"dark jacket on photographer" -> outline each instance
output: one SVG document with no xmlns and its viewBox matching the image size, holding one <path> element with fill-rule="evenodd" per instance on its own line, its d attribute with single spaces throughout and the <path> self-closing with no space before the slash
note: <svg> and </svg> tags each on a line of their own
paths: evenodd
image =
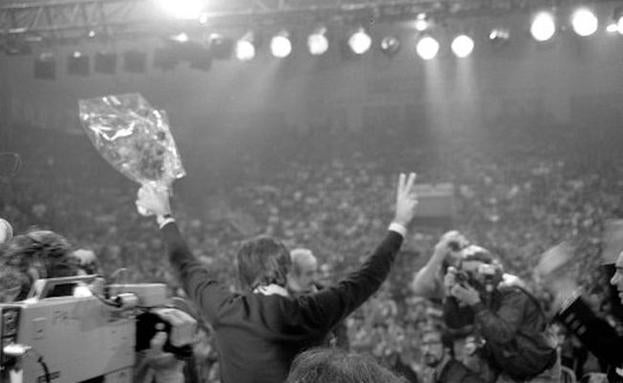
<svg viewBox="0 0 623 383">
<path fill-rule="evenodd" d="M 504 380 L 507 377 L 515 381 L 526 381 L 541 375 L 546 375 L 553 372 L 547 370 L 554 366 L 557 360 L 557 354 L 553 339 L 547 335 L 547 318 L 538 300 L 531 294 L 517 283 L 509 283 L 505 281 L 503 268 L 499 261 L 487 250 L 476 246 L 470 246 L 465 249 L 455 277 L 456 282 L 451 291 L 456 298 L 447 300 L 445 310 L 452 310 L 452 303 L 460 301 L 473 311 L 475 334 L 484 340 L 480 349 L 481 356 L 498 377 Z M 445 316 L 459 317 L 459 305 L 455 304 L 456 315 L 446 311 Z"/>
<path fill-rule="evenodd" d="M 547 320 L 537 300 L 522 288 L 515 286 L 501 286 L 486 294 L 481 301 L 469 308 L 473 311 L 475 332 L 485 340 L 481 349 L 482 356 L 498 374 L 505 374 L 515 380 L 524 381 L 533 378 L 554 365 L 557 359 L 555 348 L 546 335 Z M 459 311 L 466 309 L 458 306 L 456 299 L 448 299 L 444 308 L 446 317 L 465 317 L 458 315 Z"/>
</svg>

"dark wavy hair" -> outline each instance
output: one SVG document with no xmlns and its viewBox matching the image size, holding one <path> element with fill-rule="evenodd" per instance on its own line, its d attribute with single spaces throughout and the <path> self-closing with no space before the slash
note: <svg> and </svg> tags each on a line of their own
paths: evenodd
<svg viewBox="0 0 623 383">
<path fill-rule="evenodd" d="M 295 359 L 285 383 L 324 383 L 328 382 L 335 383 L 407 383 L 404 378 L 399 377 L 383 366 L 370 356 L 356 353 L 350 353 L 338 348 L 315 348 L 299 354 Z"/>
<path fill-rule="evenodd" d="M 272 237 L 266 236 L 259 236 L 244 242 L 240 248 L 237 255 L 239 276 L 242 288 L 252 290 L 259 286 L 263 285 L 276 284 L 281 286 L 285 286 L 287 281 L 286 277 L 291 265 L 290 255 L 288 250 L 282 242 Z"/>
<path fill-rule="evenodd" d="M 52 278 L 73 276 L 78 273 L 79 267 L 78 260 L 71 256 L 71 244 L 62 236 L 52 231 L 44 230 L 35 230 L 16 236 L 9 242 L 5 244 L 0 262 L 4 267 L 19 271 L 26 279 L 22 278 L 22 288 L 17 300 L 24 299 L 32 284 L 36 278 Z"/>
</svg>

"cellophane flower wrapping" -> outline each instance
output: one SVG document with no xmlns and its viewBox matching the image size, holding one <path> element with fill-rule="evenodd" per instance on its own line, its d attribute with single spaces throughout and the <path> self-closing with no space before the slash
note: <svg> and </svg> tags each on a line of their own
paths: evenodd
<svg viewBox="0 0 623 383">
<path fill-rule="evenodd" d="M 114 95 L 97 98 L 79 100 L 79 108 L 81 123 L 91 141 L 102 156 L 116 169 L 129 178 L 141 184 L 150 183 L 160 187 L 170 188 L 174 180 L 182 177 L 186 174 L 176 145 L 170 130 L 168 118 L 166 112 L 155 109 L 139 93 Z"/>
</svg>

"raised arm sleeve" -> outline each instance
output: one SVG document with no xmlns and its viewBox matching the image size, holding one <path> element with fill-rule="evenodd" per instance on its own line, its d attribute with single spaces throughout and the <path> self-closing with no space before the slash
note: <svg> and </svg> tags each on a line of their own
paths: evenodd
<svg viewBox="0 0 623 383">
<path fill-rule="evenodd" d="M 386 278 L 393 262 L 403 242 L 402 234 L 390 230 L 385 238 L 363 265 L 356 271 L 349 274 L 336 285 L 314 294 L 299 297 L 300 305 L 305 320 L 313 326 L 327 329 L 332 327 L 366 301 L 381 285 Z"/>
<path fill-rule="evenodd" d="M 171 222 L 164 225 L 161 230 L 164 240 L 166 244 L 170 263 L 173 268 L 178 279 L 187 295 L 193 300 L 208 321 L 212 324 L 216 324 L 217 313 L 220 307 L 222 307 L 232 295 L 227 288 L 227 287 L 213 279 L 205 266 L 194 257 L 181 235 L 175 222 Z"/>
</svg>

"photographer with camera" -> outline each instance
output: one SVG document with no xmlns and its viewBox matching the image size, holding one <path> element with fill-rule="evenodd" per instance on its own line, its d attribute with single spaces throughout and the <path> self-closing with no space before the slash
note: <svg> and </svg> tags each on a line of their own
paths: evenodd
<svg viewBox="0 0 623 383">
<path fill-rule="evenodd" d="M 553 343 L 546 332 L 548 321 L 539 301 L 531 294 L 520 286 L 503 283 L 503 267 L 489 252 L 482 248 L 472 245 L 463 250 L 463 256 L 457 268 L 449 268 L 444 281 L 449 296 L 446 300 L 444 310 L 446 316 L 452 316 L 452 312 L 467 307 L 473 312 L 475 337 L 482 337 L 477 352 L 491 370 L 497 382 L 511 381 L 516 382 L 539 380 L 553 381 L 559 379 L 559 366 L 557 353 Z"/>
<path fill-rule="evenodd" d="M 443 302 L 444 308 L 444 321 L 449 333 L 453 336 L 454 350 L 456 358 L 489 382 L 510 377 L 516 381 L 525 381 L 542 373 L 555 365 L 554 350 L 544 335 L 546 320 L 538 301 L 524 289 L 522 281 L 515 276 L 505 273 L 500 263 L 484 248 L 470 244 L 462 234 L 455 230 L 444 234 L 436 245 L 433 255 L 425 267 L 416 273 L 411 287 L 416 295 Z M 519 348 L 526 349 L 520 353 Z"/>
<path fill-rule="evenodd" d="M 381 285 L 386 278 L 406 234 L 406 227 L 414 217 L 417 199 L 413 189 L 416 174 L 400 175 L 397 189 L 395 216 L 384 239 L 364 264 L 337 284 L 314 293 L 291 297 L 286 290 L 287 276 L 291 263 L 289 251 L 279 240 L 264 235 L 244 242 L 237 255 L 239 276 L 243 291 L 239 292 L 230 291 L 227 284 L 214 280 L 209 271 L 191 252 L 172 218 L 168 191 L 145 185 L 138 192 L 137 206 L 145 211 L 155 214 L 168 249 L 169 259 L 186 293 L 194 301 L 201 313 L 213 327 L 219 358 L 222 382 L 227 383 L 281 383 L 286 379 L 291 364 L 296 355 L 309 348 L 321 345 L 332 328 L 367 300 Z"/>
</svg>

